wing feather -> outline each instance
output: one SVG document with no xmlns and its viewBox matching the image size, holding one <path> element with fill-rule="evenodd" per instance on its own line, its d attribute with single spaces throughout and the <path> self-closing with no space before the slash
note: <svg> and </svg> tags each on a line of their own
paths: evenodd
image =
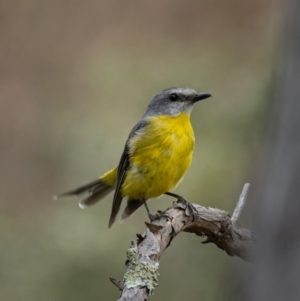
<svg viewBox="0 0 300 301">
<path fill-rule="evenodd" d="M 120 162 L 118 166 L 117 176 L 116 183 L 115 191 L 113 200 L 111 213 L 109 221 L 109 229 L 115 221 L 117 215 L 120 209 L 123 197 L 121 189 L 125 179 L 127 170 L 130 166 L 130 152 L 129 145 L 130 139 L 131 139 L 136 135 L 138 131 L 145 127 L 148 124 L 146 119 L 141 119 L 135 126 L 130 133 L 125 145 L 125 147 L 121 157 Z"/>
<path fill-rule="evenodd" d="M 113 200 L 111 213 L 109 221 L 109 228 L 111 227 L 115 220 L 118 213 L 119 212 L 123 197 L 121 193 L 121 188 L 123 183 L 125 179 L 126 172 L 129 166 L 129 159 L 128 148 L 126 144 L 119 164 L 117 175 L 117 178 L 115 192 Z"/>
</svg>

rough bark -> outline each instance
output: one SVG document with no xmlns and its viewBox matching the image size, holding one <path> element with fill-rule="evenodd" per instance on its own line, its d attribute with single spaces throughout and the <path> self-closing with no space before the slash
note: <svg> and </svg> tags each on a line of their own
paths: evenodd
<svg viewBox="0 0 300 301">
<path fill-rule="evenodd" d="M 137 240 L 132 242 L 130 247 L 127 251 L 126 272 L 122 281 L 111 279 L 112 283 L 116 285 L 121 291 L 118 301 L 133 300 L 147 300 L 152 294 L 154 289 L 157 285 L 159 260 L 163 253 L 170 245 L 173 239 L 181 232 L 187 232 L 196 234 L 197 236 L 206 237 L 202 244 L 213 243 L 221 249 L 231 256 L 236 256 L 246 261 L 251 261 L 251 253 L 253 252 L 255 237 L 250 230 L 238 227 L 236 223 L 245 202 L 245 197 L 248 187 L 245 187 L 233 215 L 235 218 L 232 220 L 228 212 L 215 208 L 208 208 L 195 204 L 188 203 L 182 200 L 175 202 L 172 207 L 163 212 L 159 212 L 156 220 L 150 223 L 146 223 L 146 229 L 142 235 L 137 235 Z"/>
</svg>

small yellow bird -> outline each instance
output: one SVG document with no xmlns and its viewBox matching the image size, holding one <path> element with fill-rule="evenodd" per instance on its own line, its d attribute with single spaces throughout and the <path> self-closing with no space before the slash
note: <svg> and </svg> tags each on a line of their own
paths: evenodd
<svg viewBox="0 0 300 301">
<path fill-rule="evenodd" d="M 211 95 L 207 93 L 198 93 L 194 90 L 189 88 L 169 88 L 157 94 L 151 101 L 145 113 L 142 118 L 133 128 L 126 142 L 125 147 L 118 166 L 107 172 L 94 181 L 62 194 L 55 197 L 56 199 L 63 196 L 80 195 L 87 192 L 90 195 L 79 203 L 80 208 L 85 208 L 103 199 L 106 195 L 115 190 L 109 222 L 109 229 L 115 220 L 120 208 L 123 197 L 127 197 L 127 205 L 121 217 L 122 221 L 131 216 L 138 208 L 144 204 L 147 210 L 149 217 L 152 218 L 146 203 L 149 198 L 156 198 L 164 194 L 173 195 L 168 191 L 175 187 L 180 182 L 191 163 L 194 146 L 194 133 L 190 121 L 190 114 L 196 102 L 210 97 Z"/>
</svg>

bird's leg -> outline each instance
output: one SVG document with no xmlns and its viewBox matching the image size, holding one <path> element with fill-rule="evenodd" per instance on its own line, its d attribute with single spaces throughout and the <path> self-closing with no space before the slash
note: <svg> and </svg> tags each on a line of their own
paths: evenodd
<svg viewBox="0 0 300 301">
<path fill-rule="evenodd" d="M 148 216 L 151 222 L 152 222 L 157 219 L 157 216 L 152 214 L 151 214 L 146 201 L 148 200 L 143 200 L 144 205 L 146 209 Z"/>
<path fill-rule="evenodd" d="M 174 197 L 179 201 L 186 205 L 192 212 L 194 214 L 198 213 L 198 212 L 194 206 L 188 201 L 183 197 L 180 195 L 174 193 L 168 192 L 167 192 L 163 194 L 168 195 Z"/>
</svg>

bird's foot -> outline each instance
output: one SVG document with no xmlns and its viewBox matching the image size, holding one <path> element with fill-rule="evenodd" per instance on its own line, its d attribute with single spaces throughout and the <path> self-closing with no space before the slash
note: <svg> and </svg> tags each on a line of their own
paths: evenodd
<svg viewBox="0 0 300 301">
<path fill-rule="evenodd" d="M 168 192 L 165 193 L 165 194 L 176 198 L 178 202 L 182 202 L 192 213 L 193 214 L 197 214 L 198 212 L 194 205 L 188 201 L 183 197 L 180 195 L 174 193 Z"/>
<path fill-rule="evenodd" d="M 159 218 L 159 217 L 156 213 L 155 215 L 150 213 L 148 213 L 148 216 L 151 222 L 152 222 Z"/>
<path fill-rule="evenodd" d="M 157 215 L 160 219 L 162 217 L 166 218 L 167 221 L 172 221 L 173 219 L 173 217 L 166 212 L 163 212 L 159 210 L 157 214 Z"/>
</svg>

